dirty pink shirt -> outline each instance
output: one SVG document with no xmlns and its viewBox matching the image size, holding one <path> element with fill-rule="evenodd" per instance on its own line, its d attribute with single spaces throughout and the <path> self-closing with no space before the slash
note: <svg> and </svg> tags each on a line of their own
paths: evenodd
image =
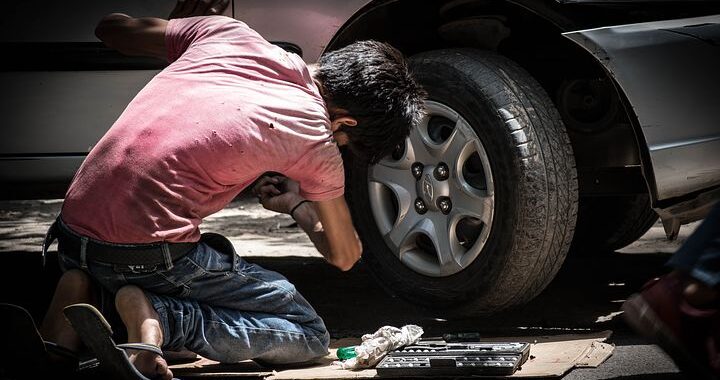
<svg viewBox="0 0 720 380">
<path fill-rule="evenodd" d="M 110 129 L 92 150 L 77 173 L 66 195 L 62 211 L 63 220 L 76 232 L 100 240 L 119 243 L 190 242 L 199 240 L 199 226 L 203 218 L 220 210 L 263 173 L 270 171 L 281 173 L 299 182 L 301 196 L 313 201 L 326 200 L 342 196 L 344 192 L 343 164 L 338 148 L 333 140 L 326 108 L 306 66 L 301 58 L 269 43 L 244 23 L 222 16 L 170 20 L 165 37 L 170 65 L 157 75 L 139 92 Z"/>
</svg>

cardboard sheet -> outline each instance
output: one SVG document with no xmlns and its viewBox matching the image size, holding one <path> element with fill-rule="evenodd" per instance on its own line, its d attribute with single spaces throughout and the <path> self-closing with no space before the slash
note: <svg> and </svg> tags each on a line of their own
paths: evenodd
<svg viewBox="0 0 720 380">
<path fill-rule="evenodd" d="M 512 377 L 560 377 L 574 368 L 587 367 L 596 367 L 612 355 L 615 346 L 604 342 L 611 336 L 611 331 L 588 334 L 574 334 L 519 337 L 500 337 L 483 339 L 483 341 L 531 342 L 530 359 Z M 336 358 L 335 354 L 336 348 L 360 343 L 359 339 L 332 340 L 330 354 L 315 366 L 298 369 L 281 369 L 269 370 L 250 361 L 229 365 L 224 365 L 205 359 L 201 359 L 195 362 L 171 366 L 175 376 L 183 378 L 223 378 L 230 377 L 241 378 L 245 377 L 272 380 L 361 379 L 378 377 L 376 371 L 372 369 L 357 371 L 342 370 L 331 364 Z"/>
</svg>

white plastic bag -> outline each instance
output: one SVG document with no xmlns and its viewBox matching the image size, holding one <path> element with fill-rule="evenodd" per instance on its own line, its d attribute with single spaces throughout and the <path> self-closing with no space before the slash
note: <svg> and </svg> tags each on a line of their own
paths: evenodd
<svg viewBox="0 0 720 380">
<path fill-rule="evenodd" d="M 362 336 L 362 343 L 355 347 L 356 357 L 348 359 L 344 361 L 336 361 L 332 364 L 338 365 L 344 369 L 357 369 L 372 368 L 389 352 L 403 346 L 416 343 L 420 338 L 424 332 L 421 327 L 414 325 L 407 325 L 400 328 L 389 326 L 384 326 L 379 329 L 373 334 L 366 334 Z"/>
</svg>

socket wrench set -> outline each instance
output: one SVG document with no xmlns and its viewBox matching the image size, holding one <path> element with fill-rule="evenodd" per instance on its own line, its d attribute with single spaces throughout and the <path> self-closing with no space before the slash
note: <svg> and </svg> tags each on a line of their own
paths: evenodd
<svg viewBox="0 0 720 380">
<path fill-rule="evenodd" d="M 457 375 L 492 376 L 509 376 L 516 372 L 529 358 L 530 343 L 512 342 L 488 343 L 476 342 L 448 343 L 443 341 L 422 341 L 390 352 L 376 367 L 378 375 L 384 377 L 425 376 L 453 376 Z"/>
</svg>

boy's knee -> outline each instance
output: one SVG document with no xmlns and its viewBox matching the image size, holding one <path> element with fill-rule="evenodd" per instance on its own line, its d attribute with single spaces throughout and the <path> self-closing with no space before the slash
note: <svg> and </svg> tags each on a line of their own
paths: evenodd
<svg viewBox="0 0 720 380">
<path fill-rule="evenodd" d="M 329 344 L 330 336 L 328 332 L 319 333 L 315 331 L 306 331 L 304 339 L 295 340 L 291 343 L 289 342 L 281 345 L 270 351 L 265 353 L 259 357 L 252 359 L 262 365 L 270 367 L 275 366 L 298 366 L 311 365 L 329 354 Z"/>
<path fill-rule="evenodd" d="M 330 336 L 328 332 L 325 332 L 325 334 L 321 336 L 318 336 L 318 342 L 315 346 L 313 350 L 315 355 L 315 359 L 321 358 L 329 354 L 329 348 Z"/>
<path fill-rule="evenodd" d="M 81 270 L 77 269 L 71 269 L 65 272 L 64 272 L 59 281 L 59 286 L 64 288 L 73 289 L 77 291 L 88 290 L 92 287 L 92 281 L 88 274 Z"/>
<path fill-rule="evenodd" d="M 308 349 L 307 356 L 304 361 L 310 363 L 314 362 L 328 355 L 329 353 L 329 342 L 330 338 L 329 333 L 324 333 L 326 334 L 320 336 L 316 336 L 316 340 L 310 339 L 310 342 L 308 344 Z"/>
<path fill-rule="evenodd" d="M 144 299 L 146 297 L 143 290 L 138 287 L 134 285 L 125 285 L 116 292 L 115 299 L 115 304 L 118 311 L 126 310 L 135 306 L 140 299 Z"/>
<path fill-rule="evenodd" d="M 330 335 L 328 331 L 323 326 L 323 330 L 317 332 L 315 336 L 318 342 L 318 352 L 322 352 L 323 356 L 327 354 L 330 341 Z"/>
<path fill-rule="evenodd" d="M 323 323 L 319 329 L 316 325 L 311 331 L 306 332 L 307 346 L 307 356 L 304 361 L 310 362 L 321 358 L 329 354 L 330 333 L 325 328 Z"/>
<path fill-rule="evenodd" d="M 329 346 L 330 339 L 330 335 L 325 325 L 323 320 L 318 316 L 316 319 L 309 323 L 307 323 L 303 326 L 309 340 L 316 340 L 325 352 L 326 352 Z"/>
</svg>

